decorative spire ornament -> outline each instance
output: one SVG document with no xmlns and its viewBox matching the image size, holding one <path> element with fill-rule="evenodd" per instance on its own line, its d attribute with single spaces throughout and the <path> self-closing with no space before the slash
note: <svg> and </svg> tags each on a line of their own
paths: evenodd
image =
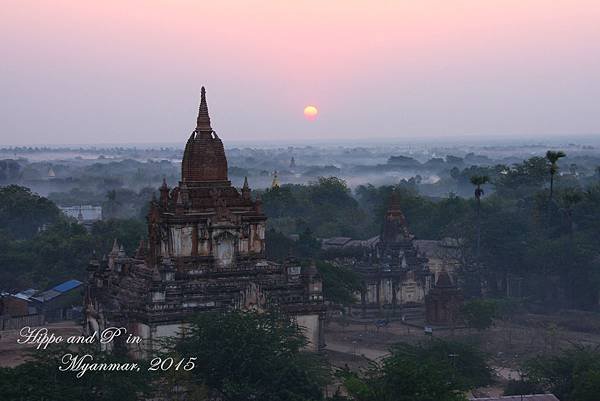
<svg viewBox="0 0 600 401">
<path fill-rule="evenodd" d="M 200 134 L 212 134 L 212 130 L 210 120 L 206 98 L 206 91 L 203 85 L 201 89 L 201 100 L 197 120 L 196 132 Z"/>
</svg>

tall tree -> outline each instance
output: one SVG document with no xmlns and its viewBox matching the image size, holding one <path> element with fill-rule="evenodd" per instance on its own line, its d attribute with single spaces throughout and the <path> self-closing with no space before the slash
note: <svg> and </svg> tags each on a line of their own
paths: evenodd
<svg viewBox="0 0 600 401">
<path fill-rule="evenodd" d="M 485 175 L 474 175 L 470 177 L 470 181 L 475 187 L 474 195 L 476 200 L 476 221 L 477 219 L 476 228 L 476 258 L 477 270 L 480 275 L 480 266 L 481 244 L 481 197 L 485 194 L 482 186 L 489 182 L 489 177 Z"/>
<path fill-rule="evenodd" d="M 568 231 L 571 237 L 573 236 L 575 226 L 573 218 L 573 212 L 574 206 L 583 201 L 583 194 L 579 191 L 571 188 L 563 192 L 560 198 L 563 207 L 561 208 L 564 213 L 567 220 L 568 226 Z"/>
<path fill-rule="evenodd" d="M 476 187 L 474 193 L 477 204 L 476 212 L 477 216 L 477 256 L 479 257 L 480 253 L 481 231 L 481 197 L 485 194 L 482 186 L 489 182 L 489 177 L 484 175 L 475 175 L 470 177 L 470 182 Z"/>
<path fill-rule="evenodd" d="M 558 170 L 558 160 L 561 158 L 566 157 L 566 154 L 562 151 L 553 151 L 549 150 L 546 154 L 546 158 L 550 163 L 550 196 L 549 200 L 551 204 L 553 199 L 554 177 Z"/>
</svg>

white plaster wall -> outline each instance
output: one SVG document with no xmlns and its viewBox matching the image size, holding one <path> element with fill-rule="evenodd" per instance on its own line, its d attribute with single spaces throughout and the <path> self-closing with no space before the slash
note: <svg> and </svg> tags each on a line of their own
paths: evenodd
<svg viewBox="0 0 600 401">
<path fill-rule="evenodd" d="M 400 295 L 401 303 L 423 303 L 425 294 L 424 289 L 419 283 L 411 279 L 409 279 L 402 282 L 401 287 L 401 291 Z"/>
<path fill-rule="evenodd" d="M 377 303 L 377 285 L 375 284 L 368 284 L 367 286 L 366 301 L 367 304 L 373 304 Z"/>
<path fill-rule="evenodd" d="M 192 237 L 193 227 L 189 226 L 182 227 L 172 227 L 171 230 L 172 247 L 174 256 L 190 256 L 192 249 Z"/>
<path fill-rule="evenodd" d="M 235 245 L 233 239 L 229 237 L 222 237 L 217 240 L 216 249 L 216 253 L 215 257 L 219 265 L 223 267 L 229 267 L 232 263 L 234 258 L 235 250 Z"/>
<path fill-rule="evenodd" d="M 392 280 L 390 279 L 384 279 L 381 281 L 380 294 L 380 300 L 382 304 L 392 304 L 393 302 Z"/>
<path fill-rule="evenodd" d="M 300 315 L 296 316 L 296 320 L 299 326 L 303 329 L 303 333 L 309 341 L 306 349 L 313 351 L 317 351 L 319 346 L 319 327 L 320 323 L 318 314 L 312 315 Z"/>
<path fill-rule="evenodd" d="M 175 337 L 179 335 L 180 332 L 181 334 L 182 329 L 182 325 L 180 324 L 171 324 L 167 325 L 164 325 L 156 326 L 156 330 L 154 334 L 154 338 L 165 337 Z"/>
<path fill-rule="evenodd" d="M 160 248 L 161 252 L 161 255 L 167 257 L 165 256 L 169 256 L 169 251 L 168 240 L 164 239 L 162 240 L 161 241 Z"/>
<path fill-rule="evenodd" d="M 210 255 L 211 249 L 209 240 L 200 240 L 198 244 L 198 254 L 202 256 L 206 256 Z"/>
<path fill-rule="evenodd" d="M 248 252 L 249 242 L 247 238 L 244 238 L 239 241 L 239 250 L 238 250 L 240 254 L 247 254 Z"/>
<path fill-rule="evenodd" d="M 139 345 L 135 344 L 130 345 L 129 349 L 134 352 L 135 356 L 142 358 L 148 356 L 152 349 L 152 345 L 151 330 L 149 326 L 145 324 L 141 323 L 137 323 L 133 328 L 134 334 L 142 338 L 142 341 Z"/>
</svg>

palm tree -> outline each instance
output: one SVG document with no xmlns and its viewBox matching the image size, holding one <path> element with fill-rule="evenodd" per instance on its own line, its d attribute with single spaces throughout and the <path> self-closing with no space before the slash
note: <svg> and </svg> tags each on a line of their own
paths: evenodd
<svg viewBox="0 0 600 401">
<path fill-rule="evenodd" d="M 489 182 L 489 177 L 485 175 L 475 175 L 470 177 L 470 182 L 476 186 L 474 193 L 475 197 L 477 201 L 476 216 L 477 221 L 476 230 L 476 252 L 475 259 L 477 275 L 476 290 L 479 295 L 481 293 L 482 277 L 481 278 L 480 259 L 481 237 L 481 198 L 484 193 L 484 191 L 481 186 Z"/>
<path fill-rule="evenodd" d="M 469 178 L 471 183 L 476 186 L 474 193 L 475 197 L 477 201 L 477 236 L 476 249 L 477 263 L 479 260 L 480 251 L 481 233 L 481 221 L 480 217 L 481 203 L 481 198 L 484 194 L 484 191 L 481 186 L 489 182 L 489 177 L 485 175 L 474 175 Z"/>
<path fill-rule="evenodd" d="M 567 219 L 568 223 L 569 233 L 572 239 L 574 233 L 575 225 L 573 219 L 573 209 L 576 204 L 580 203 L 583 199 L 583 194 L 579 191 L 575 189 L 571 188 L 562 194 L 561 200 L 563 205 L 562 211 L 563 211 Z"/>
<path fill-rule="evenodd" d="M 550 163 L 550 197 L 549 201 L 552 202 L 553 198 L 553 191 L 554 177 L 558 170 L 558 165 L 557 163 L 560 158 L 566 157 L 566 154 L 562 151 L 552 151 L 548 150 L 546 154 L 546 158 Z"/>
</svg>

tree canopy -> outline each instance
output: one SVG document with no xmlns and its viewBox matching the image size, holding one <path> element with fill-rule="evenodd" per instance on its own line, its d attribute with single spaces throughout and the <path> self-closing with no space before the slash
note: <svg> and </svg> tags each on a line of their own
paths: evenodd
<svg viewBox="0 0 600 401">
<path fill-rule="evenodd" d="M 214 395 L 226 401 L 243 401 L 251 399 L 270 401 L 305 400 L 322 400 L 321 386 L 327 378 L 327 370 L 320 356 L 301 351 L 307 342 L 299 326 L 287 316 L 272 312 L 267 313 L 233 311 L 225 313 L 209 313 L 201 314 L 191 321 L 191 325 L 182 338 L 171 346 L 176 353 L 183 355 L 193 355 L 197 357 L 197 366 L 193 371 L 188 383 L 204 386 Z"/>
<path fill-rule="evenodd" d="M 340 372 L 352 401 L 465 401 L 464 391 L 491 383 L 491 371 L 486 362 L 486 357 L 472 346 L 463 343 L 432 340 L 431 342 L 414 345 L 399 343 L 391 349 L 391 355 L 385 358 L 379 363 L 374 363 L 363 375 L 346 371 Z"/>
</svg>

